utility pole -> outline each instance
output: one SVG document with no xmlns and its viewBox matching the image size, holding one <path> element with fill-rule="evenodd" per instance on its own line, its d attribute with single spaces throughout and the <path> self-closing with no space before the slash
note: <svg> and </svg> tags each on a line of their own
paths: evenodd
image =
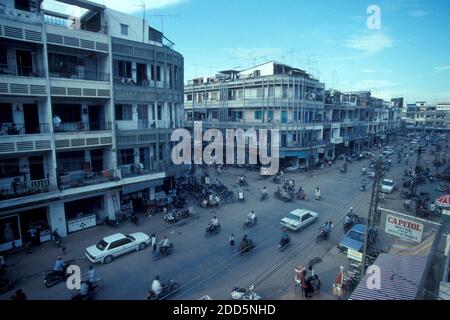
<svg viewBox="0 0 450 320">
<path fill-rule="evenodd" d="M 379 193 L 380 185 L 382 170 L 382 160 L 378 159 L 376 163 L 376 169 L 371 197 L 368 216 L 366 224 L 365 236 L 364 243 L 363 253 L 361 265 L 361 277 L 363 277 L 365 273 L 366 269 L 366 260 L 369 242 L 369 232 L 373 226 L 379 223 L 380 217 L 380 213 L 378 213 Z"/>
<path fill-rule="evenodd" d="M 421 169 L 420 165 L 421 161 L 422 148 L 420 145 L 417 151 L 417 157 L 415 169 L 415 178 L 414 180 L 412 192 L 413 192 L 413 196 L 416 196 L 417 194 L 417 188 L 418 184 L 417 182 L 417 178 L 420 173 Z M 417 213 L 417 205 L 416 207 L 416 215 Z"/>
</svg>

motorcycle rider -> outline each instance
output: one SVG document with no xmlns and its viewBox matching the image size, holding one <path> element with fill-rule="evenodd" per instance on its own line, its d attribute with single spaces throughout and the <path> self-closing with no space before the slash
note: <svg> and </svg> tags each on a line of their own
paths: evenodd
<svg viewBox="0 0 450 320">
<path fill-rule="evenodd" d="M 315 191 L 315 196 L 316 200 L 320 200 L 320 190 L 318 186 Z"/>
<path fill-rule="evenodd" d="M 162 290 L 163 289 L 161 284 L 159 275 L 158 274 L 152 282 L 151 288 L 151 292 L 157 297 L 161 294 Z"/>
<path fill-rule="evenodd" d="M 264 187 L 261 190 L 261 198 L 264 199 L 268 198 L 268 191 L 266 186 L 262 186 Z"/>
<path fill-rule="evenodd" d="M 287 233 L 285 228 L 283 228 L 281 236 L 280 245 L 282 247 L 288 244 L 290 241 L 289 235 Z"/>
<path fill-rule="evenodd" d="M 164 236 L 162 240 L 161 240 L 159 244 L 160 248 L 160 252 L 161 254 L 166 252 L 166 251 L 170 245 L 169 238 L 168 240 L 167 236 Z"/>
<path fill-rule="evenodd" d="M 65 264 L 61 256 L 58 256 L 56 261 L 55 262 L 53 269 L 53 273 L 56 275 L 63 277 L 64 276 Z"/>
<path fill-rule="evenodd" d="M 246 251 L 249 245 L 250 245 L 250 241 L 247 237 L 247 235 L 244 235 L 244 236 L 241 242 L 239 247 L 239 251 Z"/>
<path fill-rule="evenodd" d="M 239 178 L 239 185 L 242 186 L 245 184 L 245 178 L 242 174 Z"/>
<path fill-rule="evenodd" d="M 215 230 L 219 225 L 218 217 L 214 216 L 211 221 L 210 225 L 209 226 L 209 231 L 211 232 Z"/>
<path fill-rule="evenodd" d="M 298 196 L 302 199 L 305 199 L 306 198 L 306 194 L 303 189 L 302 186 L 299 186 L 298 192 Z"/>
<path fill-rule="evenodd" d="M 366 190 L 366 182 L 364 178 L 361 183 L 361 190 L 364 191 Z"/>
<path fill-rule="evenodd" d="M 89 269 L 86 274 L 87 278 L 87 282 L 89 289 L 89 291 L 92 291 L 96 282 L 96 273 L 92 265 L 88 267 L 90 268 Z"/>
<path fill-rule="evenodd" d="M 366 175 L 366 169 L 364 166 L 362 169 L 362 175 Z"/>
<path fill-rule="evenodd" d="M 251 211 L 247 216 L 247 223 L 251 225 L 253 225 L 255 221 L 256 217 L 256 215 L 254 211 L 255 210 L 251 210 Z"/>
</svg>

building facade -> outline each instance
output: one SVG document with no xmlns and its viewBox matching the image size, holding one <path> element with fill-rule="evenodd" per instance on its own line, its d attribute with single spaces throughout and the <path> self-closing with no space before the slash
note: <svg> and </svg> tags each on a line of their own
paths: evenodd
<svg viewBox="0 0 450 320">
<path fill-rule="evenodd" d="M 434 104 L 429 104 L 425 101 L 419 101 L 414 104 L 408 104 L 407 106 L 405 122 L 407 130 L 411 130 L 440 131 L 446 131 L 450 130 L 450 102 L 441 102 Z"/>
<path fill-rule="evenodd" d="M 203 129 L 214 128 L 260 128 L 280 130 L 280 158 L 294 165 L 307 166 L 314 165 L 319 159 L 329 159 L 335 157 L 335 151 L 343 152 L 347 149 L 358 150 L 387 138 L 389 133 L 400 128 L 400 107 L 371 96 L 370 92 L 343 93 L 335 91 L 325 91 L 325 85 L 302 70 L 272 61 L 243 71 L 230 70 L 219 72 L 216 76 L 194 79 L 185 86 L 185 113 L 187 126 L 193 126 L 193 121 L 202 121 Z"/>
<path fill-rule="evenodd" d="M 50 239 L 50 232 L 56 229 L 61 236 L 101 223 L 106 217 L 114 219 L 124 197 L 137 192 L 144 193 L 151 199 L 164 180 L 178 172 L 165 172 L 170 156 L 169 131 L 181 124 L 183 96 L 183 57 L 173 49 L 173 45 L 159 32 L 138 18 L 122 14 L 95 3 L 82 0 L 61 0 L 61 4 L 77 8 L 78 16 L 52 11 L 45 1 L 36 0 L 8 1 L 0 4 L 0 251 L 22 245 L 31 226 L 42 226 L 41 237 L 43 241 Z"/>
</svg>

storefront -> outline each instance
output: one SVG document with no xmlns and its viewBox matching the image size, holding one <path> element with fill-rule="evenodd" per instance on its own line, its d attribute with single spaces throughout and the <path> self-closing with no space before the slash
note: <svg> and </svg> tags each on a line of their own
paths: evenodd
<svg viewBox="0 0 450 320">
<path fill-rule="evenodd" d="M 156 179 L 128 185 L 123 186 L 120 192 L 121 206 L 130 206 L 135 213 L 141 212 L 145 212 L 147 208 L 149 201 L 155 199 L 155 188 L 159 186 L 163 185 L 163 179 Z"/>
<path fill-rule="evenodd" d="M 20 212 L 3 217 L 0 217 L 0 251 L 10 250 L 13 246 L 19 247 L 25 244 L 29 239 L 28 230 L 33 227 L 38 231 L 39 238 L 41 243 L 51 239 L 51 232 L 48 221 L 48 206 Z"/>
<path fill-rule="evenodd" d="M 87 198 L 68 202 L 64 203 L 65 216 L 67 223 L 67 230 L 69 233 L 82 230 L 88 228 L 95 226 L 100 218 L 104 216 L 103 196 L 97 196 L 95 197 Z"/>
</svg>

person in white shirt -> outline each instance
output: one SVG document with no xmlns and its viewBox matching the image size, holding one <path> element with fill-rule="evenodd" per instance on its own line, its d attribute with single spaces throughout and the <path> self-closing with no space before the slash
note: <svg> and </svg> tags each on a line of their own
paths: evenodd
<svg viewBox="0 0 450 320">
<path fill-rule="evenodd" d="M 170 243 L 167 237 L 165 235 L 162 240 L 160 242 L 160 249 L 161 253 L 164 253 L 170 245 Z"/>
<path fill-rule="evenodd" d="M 60 128 L 61 126 L 62 121 L 60 117 L 57 115 L 56 114 L 53 118 L 53 123 L 55 128 Z"/>
<path fill-rule="evenodd" d="M 256 215 L 254 211 L 253 210 L 247 215 L 247 219 L 248 223 L 253 224 L 256 217 Z"/>
<path fill-rule="evenodd" d="M 215 228 L 216 227 L 220 224 L 219 223 L 218 219 L 215 215 L 212 220 L 212 224 Z"/>
<path fill-rule="evenodd" d="M 160 277 L 158 276 L 156 276 L 152 283 L 151 288 L 151 290 L 158 298 L 162 291 L 162 286 L 160 282 Z"/>
</svg>

